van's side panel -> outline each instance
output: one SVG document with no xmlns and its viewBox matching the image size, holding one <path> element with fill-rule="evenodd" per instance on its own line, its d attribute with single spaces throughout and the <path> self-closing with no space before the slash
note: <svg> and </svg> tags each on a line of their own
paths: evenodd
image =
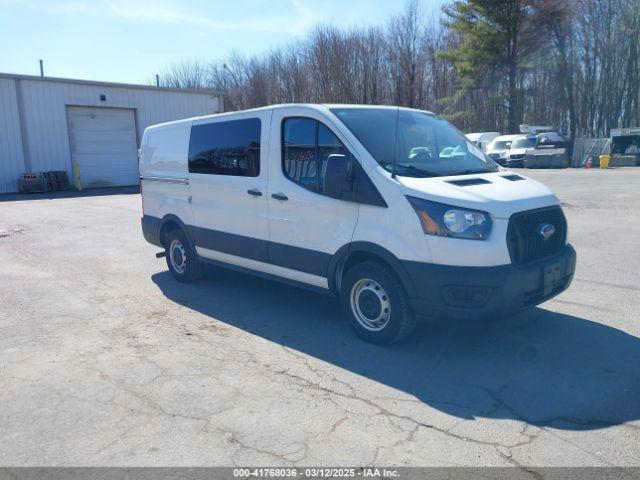
<svg viewBox="0 0 640 480">
<path fill-rule="evenodd" d="M 177 216 L 185 224 L 192 222 L 191 208 L 189 203 L 190 191 L 187 169 L 187 155 L 190 127 L 190 122 L 182 122 L 177 124 L 163 125 L 147 129 L 143 137 L 140 155 L 140 172 L 144 210 L 143 225 L 146 224 L 145 235 L 158 235 L 157 228 L 161 219 L 169 214 Z"/>
<path fill-rule="evenodd" d="M 353 237 L 353 242 L 363 242 L 372 243 L 383 248 L 399 260 L 408 260 L 422 262 L 431 262 L 432 258 L 428 243 L 424 238 L 424 234 L 421 229 L 416 229 L 412 221 L 415 220 L 402 211 L 398 211 L 397 202 L 407 201 L 401 197 L 390 201 L 385 198 L 391 205 L 385 212 L 378 208 L 361 204 L 358 224 Z"/>
<path fill-rule="evenodd" d="M 268 262 L 267 254 L 269 237 L 268 226 L 267 180 L 269 174 L 268 161 L 269 155 L 271 110 L 259 111 L 205 118 L 194 121 L 193 127 L 214 124 L 221 122 L 234 122 L 259 119 L 260 123 L 260 167 L 258 176 L 242 176 L 205 173 L 189 173 L 192 201 L 193 221 L 190 225 L 198 254 L 203 257 L 261 271 L 267 273 L 272 273 Z"/>
</svg>

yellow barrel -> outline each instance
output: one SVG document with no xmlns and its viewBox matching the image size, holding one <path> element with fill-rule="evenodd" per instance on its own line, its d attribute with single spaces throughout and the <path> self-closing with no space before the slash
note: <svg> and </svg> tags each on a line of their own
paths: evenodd
<svg viewBox="0 0 640 480">
<path fill-rule="evenodd" d="M 608 168 L 610 163 L 610 155 L 606 154 L 607 155 L 601 155 L 599 156 L 600 164 L 600 168 Z"/>
</svg>

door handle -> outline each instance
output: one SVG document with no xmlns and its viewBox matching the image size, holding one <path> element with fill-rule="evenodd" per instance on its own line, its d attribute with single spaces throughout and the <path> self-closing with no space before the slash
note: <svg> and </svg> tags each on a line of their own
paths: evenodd
<svg viewBox="0 0 640 480">
<path fill-rule="evenodd" d="M 253 188 L 253 189 L 246 190 L 248 194 L 257 197 L 262 196 L 262 192 L 257 189 Z"/>
<path fill-rule="evenodd" d="M 281 193 L 275 193 L 270 196 L 273 198 L 279 200 L 284 201 L 288 200 L 288 198 L 285 194 Z"/>
</svg>

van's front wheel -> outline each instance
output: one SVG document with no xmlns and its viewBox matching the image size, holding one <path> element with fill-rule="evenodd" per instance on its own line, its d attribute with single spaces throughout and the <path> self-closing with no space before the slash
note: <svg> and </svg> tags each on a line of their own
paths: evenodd
<svg viewBox="0 0 640 480">
<path fill-rule="evenodd" d="M 204 273 L 204 264 L 200 261 L 188 242 L 184 234 L 181 230 L 175 229 L 168 233 L 165 244 L 165 254 L 168 267 L 173 277 L 180 282 L 192 282 L 202 277 Z"/>
<path fill-rule="evenodd" d="M 385 266 L 379 263 L 367 261 L 356 265 L 347 271 L 342 283 L 341 300 L 343 309 L 356 333 L 362 338 L 372 343 L 388 345 L 398 341 L 406 336 L 413 330 L 415 323 L 403 288 L 396 276 Z"/>
</svg>

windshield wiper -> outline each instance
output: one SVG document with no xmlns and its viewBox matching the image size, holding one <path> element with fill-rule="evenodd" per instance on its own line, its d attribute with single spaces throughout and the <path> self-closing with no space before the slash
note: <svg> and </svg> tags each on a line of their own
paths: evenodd
<svg viewBox="0 0 640 480">
<path fill-rule="evenodd" d="M 403 164 L 399 165 L 403 168 L 404 168 L 413 173 L 417 173 L 422 175 L 426 177 L 436 177 L 441 176 L 441 175 L 435 172 L 430 171 L 422 169 L 410 164 L 408 165 L 401 165 Z"/>
<path fill-rule="evenodd" d="M 399 168 L 403 169 L 415 175 L 423 178 L 432 177 L 436 177 L 441 176 L 441 174 L 416 167 L 411 164 L 406 164 L 396 163 L 395 166 L 396 169 Z M 386 163 L 382 166 L 389 171 L 389 167 L 388 169 L 387 166 L 391 167 L 392 163 Z M 398 172 L 395 173 L 398 174 Z"/>
</svg>

